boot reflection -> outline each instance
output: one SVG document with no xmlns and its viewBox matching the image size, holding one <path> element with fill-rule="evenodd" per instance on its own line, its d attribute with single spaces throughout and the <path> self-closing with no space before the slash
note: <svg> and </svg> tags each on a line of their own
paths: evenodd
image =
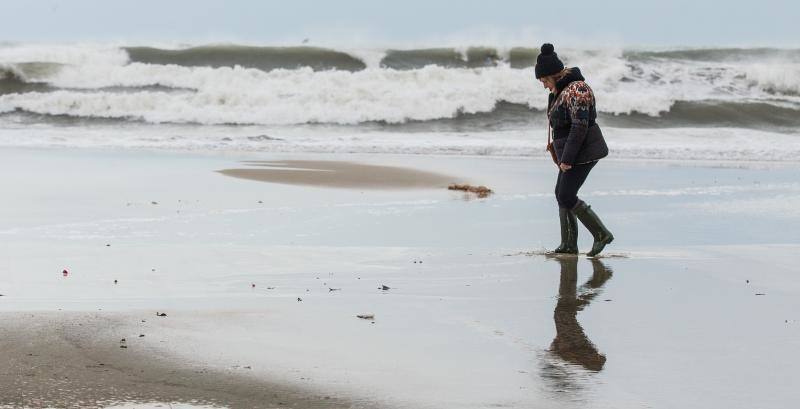
<svg viewBox="0 0 800 409">
<path fill-rule="evenodd" d="M 606 357 L 598 351 L 594 344 L 589 340 L 577 319 L 577 313 L 587 306 L 596 296 L 599 290 L 612 275 L 612 270 L 597 259 L 591 259 L 593 267 L 593 276 L 578 289 L 577 284 L 577 271 L 578 257 L 560 256 L 554 258 L 560 263 L 561 271 L 559 290 L 559 296 L 554 313 L 554 319 L 556 330 L 556 336 L 551 345 L 550 350 L 567 362 L 578 364 L 589 370 L 600 371 L 606 362 Z"/>
</svg>

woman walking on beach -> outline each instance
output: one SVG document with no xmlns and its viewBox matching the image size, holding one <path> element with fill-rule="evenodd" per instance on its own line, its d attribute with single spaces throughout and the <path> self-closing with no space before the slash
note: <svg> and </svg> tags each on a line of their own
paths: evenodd
<svg viewBox="0 0 800 409">
<path fill-rule="evenodd" d="M 578 254 L 577 244 L 578 230 L 576 216 L 594 237 L 594 243 L 587 255 L 591 257 L 600 253 L 606 245 L 613 241 L 613 236 L 590 206 L 578 198 L 578 191 L 598 161 L 608 155 L 608 149 L 596 120 L 597 115 L 594 95 L 578 68 L 565 68 L 551 44 L 542 44 L 535 68 L 535 75 L 550 92 L 548 104 L 548 146 L 559 169 L 555 192 L 559 208 L 561 231 L 561 244 L 552 252 L 564 254 Z M 550 140 L 550 128 L 552 128 L 552 144 Z"/>
</svg>

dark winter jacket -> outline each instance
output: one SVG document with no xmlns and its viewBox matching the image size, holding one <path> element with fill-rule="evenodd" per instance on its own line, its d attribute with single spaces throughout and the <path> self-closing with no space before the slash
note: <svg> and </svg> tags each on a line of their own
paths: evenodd
<svg viewBox="0 0 800 409">
<path fill-rule="evenodd" d="M 591 162 L 602 158 L 608 155 L 608 149 L 599 126 L 595 122 L 597 116 L 594 95 L 590 87 L 584 82 L 584 78 L 578 68 L 572 68 L 570 73 L 556 83 L 556 94 L 550 94 L 548 105 L 548 115 L 550 124 L 553 130 L 553 142 L 559 162 L 571 165 Z"/>
</svg>

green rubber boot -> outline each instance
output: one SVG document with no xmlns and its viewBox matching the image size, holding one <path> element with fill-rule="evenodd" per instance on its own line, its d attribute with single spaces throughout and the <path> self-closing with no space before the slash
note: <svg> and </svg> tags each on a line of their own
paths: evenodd
<svg viewBox="0 0 800 409">
<path fill-rule="evenodd" d="M 600 219 L 590 206 L 583 201 L 579 200 L 576 206 L 572 210 L 572 211 L 593 236 L 594 242 L 591 251 L 587 253 L 587 256 L 592 257 L 597 255 L 603 250 L 605 246 L 612 242 L 614 238 L 611 232 L 605 227 Z"/>
<path fill-rule="evenodd" d="M 561 229 L 561 244 L 552 252 L 556 254 L 578 254 L 577 239 L 578 229 L 576 217 L 569 209 L 563 208 L 559 208 L 559 213 Z"/>
</svg>

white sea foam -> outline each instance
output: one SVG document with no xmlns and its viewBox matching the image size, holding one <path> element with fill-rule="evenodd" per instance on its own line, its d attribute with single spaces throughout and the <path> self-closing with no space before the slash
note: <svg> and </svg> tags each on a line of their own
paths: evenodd
<svg viewBox="0 0 800 409">
<path fill-rule="evenodd" d="M 0 63 L 0 80 L 11 78 L 20 79 L 24 80 L 25 76 L 23 72 L 14 64 L 4 63 Z"/>
<path fill-rule="evenodd" d="M 133 93 L 66 91 L 43 93 L 11 94 L 0 96 L 0 112 L 8 112 L 18 109 L 43 114 L 109 118 L 136 118 L 155 123 L 171 122 L 176 123 L 227 124 L 300 124 L 310 122 L 344 124 L 355 124 L 368 121 L 403 122 L 409 120 L 427 120 L 453 117 L 460 113 L 490 112 L 500 100 L 543 108 L 547 102 L 535 89 L 529 72 L 507 68 L 479 69 L 450 69 L 434 66 L 408 71 L 369 69 L 357 72 L 337 71 L 316 72 L 309 69 L 263 71 L 238 67 L 230 68 L 197 68 L 140 64 L 113 67 L 66 68 L 49 81 L 57 87 L 96 88 L 114 86 L 141 86 L 157 84 L 171 87 L 196 89 L 196 93 L 137 92 Z"/>
<path fill-rule="evenodd" d="M 381 48 L 344 50 L 366 62 L 367 68 L 359 71 L 330 70 L 316 71 L 309 68 L 264 70 L 237 66 L 220 68 L 131 63 L 127 53 L 116 45 L 4 45 L 0 47 L 0 80 L 12 78 L 10 89 L 0 96 L 0 144 L 6 146 L 130 147 L 134 148 L 295 152 L 355 152 L 429 154 L 543 156 L 539 129 L 529 129 L 537 114 L 520 109 L 497 110 L 505 116 L 482 116 L 463 128 L 458 121 L 447 122 L 445 132 L 414 123 L 413 132 L 374 123 L 421 122 L 496 111 L 500 101 L 542 111 L 546 106 L 546 92 L 534 78 L 533 69 L 517 69 L 504 62 L 495 67 L 461 68 L 434 66 L 405 70 L 380 68 Z M 776 53 L 766 64 L 762 59 L 734 58 L 700 59 L 688 54 L 625 52 L 620 49 L 568 50 L 560 51 L 567 65 L 579 65 L 596 93 L 599 111 L 608 114 L 642 113 L 655 116 L 668 111 L 678 102 L 733 103 L 714 115 L 735 115 L 737 121 L 722 117 L 724 127 L 678 128 L 696 123 L 678 121 L 668 129 L 644 129 L 647 119 L 635 123 L 636 129 L 603 127 L 614 158 L 797 161 L 800 156 L 800 137 L 791 131 L 793 110 L 800 112 L 800 58 L 796 52 Z M 14 112 L 86 118 L 136 119 L 140 122 L 88 123 L 65 121 L 60 117 L 32 117 Z M 775 126 L 781 133 L 727 127 L 755 117 L 759 128 L 775 118 L 783 122 Z M 30 88 L 36 92 L 19 91 L 19 80 L 48 83 L 51 88 Z M 744 113 L 736 104 L 760 103 Z M 500 126 L 507 118 L 520 122 L 510 127 Z M 781 107 L 777 115 L 763 107 Z M 508 55 L 509 49 L 497 49 L 499 55 Z M 671 126 L 664 119 L 658 126 Z"/>
<path fill-rule="evenodd" d="M 6 44 L 0 46 L 0 62 L 8 63 L 46 62 L 81 66 L 104 65 L 114 65 L 118 66 L 128 62 L 128 55 L 124 50 L 115 45 L 79 44 Z"/>
<path fill-rule="evenodd" d="M 529 130 L 461 133 L 457 132 L 398 132 L 361 130 L 349 128 L 310 126 L 271 127 L 253 126 L 232 127 L 226 126 L 160 126 L 131 124 L 126 126 L 110 125 L 97 125 L 89 127 L 38 125 L 20 125 L 0 131 L 0 146 L 19 147 L 131 148 L 138 149 L 208 151 L 247 151 L 270 152 L 411 154 L 506 156 L 526 156 L 549 160 L 544 148 L 544 135 L 533 136 Z M 604 132 L 611 151 L 610 159 L 664 159 L 673 160 L 797 162 L 800 157 L 800 139 L 797 135 L 733 128 L 631 129 L 624 128 L 605 128 Z"/>
<path fill-rule="evenodd" d="M 500 100 L 541 110 L 546 107 L 546 97 L 533 77 L 532 70 L 512 69 L 506 66 L 476 69 L 459 69 L 434 66 L 405 71 L 371 68 L 359 72 L 337 71 L 316 72 L 310 69 L 264 71 L 239 67 L 230 68 L 186 67 L 135 63 L 122 66 L 68 66 L 46 80 L 55 86 L 66 88 L 137 87 L 153 85 L 194 89 L 197 93 L 172 93 L 145 91 L 129 93 L 68 90 L 46 93 L 11 94 L 0 96 L 0 113 L 18 109 L 41 114 L 110 118 L 133 118 L 155 123 L 248 124 L 293 124 L 312 123 L 355 124 L 370 121 L 382 121 L 393 123 L 451 118 L 461 113 L 484 113 L 493 111 Z M 677 67 L 671 76 L 683 79 L 686 84 L 678 86 L 638 81 L 622 83 L 619 79 L 625 69 L 613 61 L 605 66 L 596 68 L 591 86 L 596 90 L 599 111 L 614 114 L 637 112 L 653 115 L 668 111 L 676 101 L 708 101 L 747 102 L 760 101 L 797 107 L 800 97 L 788 95 L 778 98 L 767 91 L 800 89 L 800 77 L 767 75 L 759 80 L 723 70 L 719 74 L 727 77 L 720 86 L 709 84 L 705 78 L 694 78 L 687 67 Z M 755 80 L 760 88 L 750 85 Z"/>
<path fill-rule="evenodd" d="M 800 64 L 774 63 L 776 64 L 753 64 L 749 65 L 743 69 L 745 77 L 752 85 L 766 91 L 791 94 L 794 95 L 800 95 Z"/>
<path fill-rule="evenodd" d="M 383 50 L 366 48 L 346 51 L 364 60 L 368 68 L 362 71 L 314 71 L 309 68 L 268 71 L 239 67 L 194 67 L 129 63 L 127 53 L 118 47 L 81 45 L 65 46 L 26 45 L 0 47 L 0 63 L 13 71 L 19 63 L 36 61 L 64 64 L 59 70 L 28 73 L 26 78 L 69 90 L 53 92 L 0 95 L 0 112 L 23 110 L 41 114 L 110 118 L 134 118 L 157 123 L 167 122 L 213 124 L 298 124 L 312 122 L 352 124 L 370 121 L 400 122 L 451 118 L 461 113 L 484 113 L 493 111 L 500 100 L 541 110 L 547 105 L 545 92 L 534 78 L 532 69 L 512 69 L 506 64 L 489 68 L 449 68 L 434 66 L 405 71 L 378 68 Z M 596 93 L 599 111 L 612 114 L 641 113 L 654 116 L 668 111 L 678 101 L 727 102 L 761 102 L 792 109 L 800 109 L 800 62 L 777 60 L 765 65 L 759 61 L 702 61 L 674 58 L 630 58 L 620 49 L 565 50 L 566 64 L 580 66 Z M 86 91 L 109 87 L 139 87 L 152 85 L 197 90 L 194 94 L 143 91 L 132 93 Z"/>
</svg>

